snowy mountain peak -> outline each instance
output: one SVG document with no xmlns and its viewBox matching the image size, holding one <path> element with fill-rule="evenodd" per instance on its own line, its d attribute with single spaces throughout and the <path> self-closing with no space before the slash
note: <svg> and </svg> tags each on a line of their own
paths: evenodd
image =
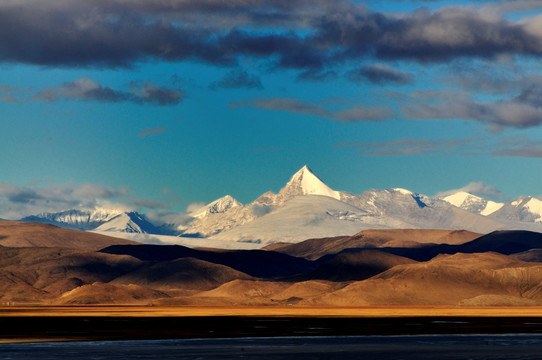
<svg viewBox="0 0 542 360">
<path fill-rule="evenodd" d="M 457 207 L 459 207 L 466 202 L 478 201 L 482 201 L 483 199 L 479 197 L 463 191 L 460 191 L 445 197 L 442 199 Z"/>
<path fill-rule="evenodd" d="M 193 212 L 190 216 L 197 218 L 201 218 L 208 214 L 223 213 L 233 208 L 240 207 L 244 205 L 229 195 L 227 195 L 214 201 Z"/>
<path fill-rule="evenodd" d="M 406 195 L 416 195 L 411 191 L 406 189 L 400 188 L 394 188 L 390 189 L 390 190 L 401 193 L 401 194 Z"/>
<path fill-rule="evenodd" d="M 123 213 L 123 210 L 115 209 L 98 208 L 91 210 L 79 210 L 75 209 L 62 211 L 57 213 L 42 213 L 35 216 L 28 216 L 20 220 L 22 221 L 30 221 L 53 224 L 58 226 L 62 226 L 84 230 L 90 230 L 110 220 Z"/>
<path fill-rule="evenodd" d="M 504 204 L 491 201 L 482 198 L 477 196 L 463 191 L 460 191 L 448 196 L 441 199 L 457 207 L 468 211 L 486 216 L 491 214 L 502 208 Z"/>
<path fill-rule="evenodd" d="M 113 232 L 136 233 L 144 234 L 147 233 L 157 233 L 158 229 L 153 225 L 149 222 L 142 216 L 136 212 L 123 212 L 106 222 L 94 229 L 94 231 L 100 232 L 101 231 Z"/>
<path fill-rule="evenodd" d="M 330 188 L 315 175 L 307 165 L 304 165 L 299 171 L 294 174 L 286 185 L 280 192 L 286 191 L 290 193 L 295 193 L 298 195 L 321 195 L 331 197 L 336 199 L 340 199 L 340 195 L 339 192 L 335 191 Z"/>
</svg>

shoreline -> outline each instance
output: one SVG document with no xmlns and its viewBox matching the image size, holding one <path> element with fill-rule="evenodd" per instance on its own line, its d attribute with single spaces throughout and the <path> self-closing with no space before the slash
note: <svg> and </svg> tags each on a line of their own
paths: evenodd
<svg viewBox="0 0 542 360">
<path fill-rule="evenodd" d="M 241 316 L 246 317 L 257 316 L 286 317 L 381 317 L 385 318 L 402 317 L 511 317 L 542 317 L 542 306 L 508 307 L 466 307 L 444 306 L 372 306 L 358 307 L 336 306 L 150 306 L 128 305 L 97 305 L 69 306 L 30 305 L 26 306 L 0 306 L 0 319 L 6 317 L 33 317 L 37 316 L 48 317 L 167 317 L 173 316 L 178 317 Z"/>
<path fill-rule="evenodd" d="M 391 336 L 426 335 L 525 334 L 542 335 L 542 308 L 496 308 L 404 307 L 339 308 L 309 307 L 298 308 L 294 307 L 154 307 L 120 306 L 48 307 L 16 307 L 0 308 L 0 344 L 78 341 L 184 339 L 267 337 Z"/>
</svg>

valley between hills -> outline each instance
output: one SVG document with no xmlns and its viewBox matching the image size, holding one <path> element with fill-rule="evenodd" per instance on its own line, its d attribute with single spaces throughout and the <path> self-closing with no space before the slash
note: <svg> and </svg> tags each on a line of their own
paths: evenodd
<svg viewBox="0 0 542 360">
<path fill-rule="evenodd" d="M 496 231 L 485 235 L 463 230 L 396 229 L 364 230 L 354 235 L 310 239 L 297 243 L 276 243 L 257 250 L 232 250 L 205 248 L 190 248 L 178 245 L 149 245 L 87 232 L 60 228 L 52 225 L 9 221 L 1 221 L 0 226 L 0 304 L 6 306 L 28 305 L 75 306 L 87 305 L 222 306 L 331 307 L 422 306 L 481 307 L 502 306 L 520 307 L 542 306 L 542 233 L 526 231 Z"/>
</svg>

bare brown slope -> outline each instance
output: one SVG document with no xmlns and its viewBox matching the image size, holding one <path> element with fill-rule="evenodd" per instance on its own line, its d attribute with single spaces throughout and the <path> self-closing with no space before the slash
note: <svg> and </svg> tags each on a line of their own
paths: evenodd
<svg viewBox="0 0 542 360">
<path fill-rule="evenodd" d="M 381 230 L 365 230 L 349 237 L 340 237 L 316 239 L 311 239 L 295 244 L 283 244 L 271 246 L 267 249 L 313 260 L 317 259 L 327 254 L 333 254 L 338 253 L 346 249 L 361 248 L 406 247 L 417 247 L 423 244 L 462 244 L 477 238 L 482 235 L 473 232 L 462 230 L 438 230 L 416 229 L 383 229 Z"/>
<path fill-rule="evenodd" d="M 230 281 L 237 279 L 250 280 L 251 276 L 223 265 L 210 263 L 210 262 L 192 258 L 183 258 L 175 260 L 151 263 L 133 272 L 129 273 L 114 280 L 113 283 L 124 284 L 134 284 L 156 289 L 185 289 L 208 290 L 219 286 Z"/>
<path fill-rule="evenodd" d="M 337 282 L 317 280 L 309 280 L 311 281 L 296 282 L 283 291 L 272 296 L 272 299 L 276 302 L 291 304 L 299 303 L 301 301 L 310 299 L 314 297 L 323 295 L 335 291 L 348 285 L 348 282 Z"/>
<path fill-rule="evenodd" d="M 9 247 L 46 247 L 67 248 L 91 250 L 98 250 L 112 245 L 121 244 L 138 244 L 137 242 L 81 231 L 61 228 L 56 226 L 47 224 L 7 221 L 0 221 L 0 246 Z"/>
<path fill-rule="evenodd" d="M 312 304 L 341 305 L 456 305 L 462 301 L 485 295 L 499 295 L 535 300 L 538 304 L 542 303 L 542 263 L 528 263 L 504 255 L 492 253 L 463 254 L 459 253 L 454 255 L 440 255 L 429 262 L 406 265 L 400 265 L 370 279 L 353 283 L 342 289 L 315 299 L 310 300 Z"/>
<path fill-rule="evenodd" d="M 65 293 L 53 302 L 56 304 L 107 304 L 147 304 L 151 303 L 155 300 L 169 297 L 166 293 L 136 285 L 106 284 L 97 282 L 92 284 L 82 286 Z"/>
<path fill-rule="evenodd" d="M 372 249 L 366 250 L 359 250 L 351 252 L 344 252 L 334 256 L 328 261 L 322 264 L 316 269 L 308 274 L 303 276 L 304 279 L 315 279 L 335 281 L 340 281 L 363 280 L 383 272 L 397 265 L 417 263 L 416 261 L 403 257 Z"/>
<path fill-rule="evenodd" d="M 82 285 L 98 281 L 103 282 L 108 282 L 119 276 L 136 269 L 141 265 L 141 261 L 129 256 L 121 256 L 97 253 L 89 251 L 74 249 L 44 248 L 6 248 L 0 247 L 0 302 L 47 302 L 65 292 Z"/>
<path fill-rule="evenodd" d="M 251 280 L 233 280 L 215 289 L 199 293 L 194 297 L 204 299 L 206 303 L 211 303 L 211 299 L 215 299 L 215 304 L 223 303 L 237 305 L 269 305 L 273 304 L 272 299 L 273 295 L 281 292 L 292 284 L 282 282 Z"/>
</svg>

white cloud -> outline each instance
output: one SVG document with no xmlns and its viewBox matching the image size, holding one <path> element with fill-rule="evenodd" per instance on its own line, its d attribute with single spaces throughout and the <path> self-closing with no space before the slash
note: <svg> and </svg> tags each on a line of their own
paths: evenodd
<svg viewBox="0 0 542 360">
<path fill-rule="evenodd" d="M 79 184 L 69 183 L 65 184 L 41 183 L 22 185 L 0 181 L 0 218 L 12 220 L 17 220 L 23 217 L 48 212 L 57 212 L 72 209 L 85 210 L 99 208 L 111 208 L 120 209 L 126 211 L 135 209 L 126 203 L 137 203 L 137 199 L 129 199 L 129 188 L 122 186 L 117 187 L 91 183 Z"/>
<path fill-rule="evenodd" d="M 439 197 L 444 197 L 461 191 L 465 192 L 485 198 L 494 199 L 499 199 L 506 198 L 506 195 L 495 187 L 494 185 L 489 185 L 483 182 L 470 182 L 470 183 L 458 189 L 454 189 L 440 192 L 436 195 Z"/>
</svg>

